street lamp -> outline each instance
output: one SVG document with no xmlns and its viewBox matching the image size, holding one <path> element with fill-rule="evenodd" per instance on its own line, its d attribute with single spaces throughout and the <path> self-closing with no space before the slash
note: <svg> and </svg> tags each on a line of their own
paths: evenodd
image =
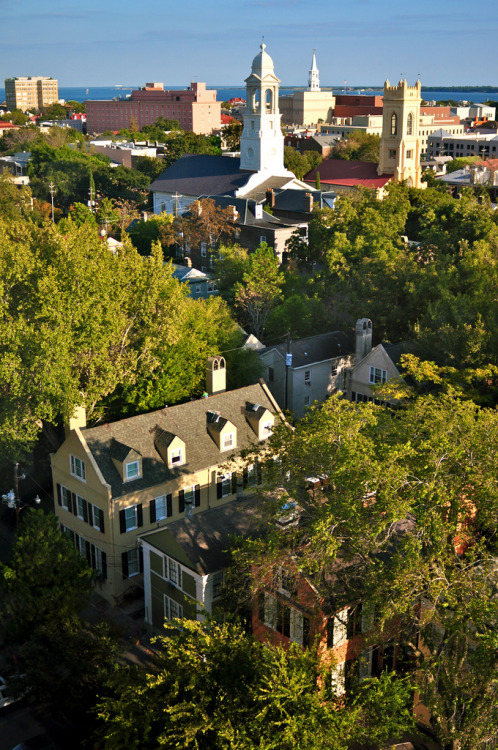
<svg viewBox="0 0 498 750">
<path fill-rule="evenodd" d="M 16 528 L 18 531 L 20 511 L 28 504 L 26 503 L 22 504 L 19 495 L 19 480 L 25 479 L 26 475 L 23 473 L 19 474 L 19 464 L 17 461 L 14 465 L 14 489 L 12 489 L 7 493 L 1 496 L 2 501 L 7 507 L 16 511 Z M 36 505 L 40 505 L 41 499 L 37 493 L 34 502 Z"/>
</svg>

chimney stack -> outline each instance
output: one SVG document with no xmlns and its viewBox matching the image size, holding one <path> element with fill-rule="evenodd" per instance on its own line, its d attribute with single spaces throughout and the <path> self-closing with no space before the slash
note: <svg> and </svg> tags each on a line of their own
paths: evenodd
<svg viewBox="0 0 498 750">
<path fill-rule="evenodd" d="M 304 211 L 307 213 L 312 213 L 313 209 L 313 194 L 309 192 L 306 192 L 304 196 Z"/>
<path fill-rule="evenodd" d="M 224 357 L 220 356 L 208 358 L 206 369 L 206 391 L 209 396 L 218 394 L 226 391 L 226 363 Z"/>
<path fill-rule="evenodd" d="M 372 324 L 370 319 L 364 318 L 357 320 L 355 332 L 355 364 L 357 364 L 369 354 L 372 348 Z"/>
<path fill-rule="evenodd" d="M 275 197 L 274 190 L 270 188 L 270 189 L 266 191 L 266 202 L 271 209 L 273 209 L 275 205 Z"/>
</svg>

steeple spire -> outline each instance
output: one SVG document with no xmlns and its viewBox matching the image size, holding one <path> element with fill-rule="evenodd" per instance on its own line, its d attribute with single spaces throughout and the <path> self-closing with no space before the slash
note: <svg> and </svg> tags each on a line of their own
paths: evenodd
<svg viewBox="0 0 498 750">
<path fill-rule="evenodd" d="M 320 91 L 319 74 L 316 62 L 315 50 L 313 50 L 312 64 L 309 73 L 309 78 L 308 91 Z"/>
</svg>

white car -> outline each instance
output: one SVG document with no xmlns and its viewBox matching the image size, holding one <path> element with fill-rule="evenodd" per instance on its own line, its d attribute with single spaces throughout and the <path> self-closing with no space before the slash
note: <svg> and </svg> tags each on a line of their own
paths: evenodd
<svg viewBox="0 0 498 750">
<path fill-rule="evenodd" d="M 18 701 L 22 698 L 25 693 L 14 696 L 9 692 L 8 684 L 5 679 L 5 678 L 0 675 L 0 710 Z"/>
</svg>

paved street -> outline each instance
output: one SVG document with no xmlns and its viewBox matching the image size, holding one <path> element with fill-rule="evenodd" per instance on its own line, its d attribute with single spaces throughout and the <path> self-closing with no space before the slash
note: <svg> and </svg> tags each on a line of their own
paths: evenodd
<svg viewBox="0 0 498 750">
<path fill-rule="evenodd" d="M 41 723 L 33 714 L 28 706 L 22 705 L 23 706 L 16 705 L 0 711 L 0 750 L 9 750 L 20 742 L 43 732 L 45 729 Z"/>
</svg>

